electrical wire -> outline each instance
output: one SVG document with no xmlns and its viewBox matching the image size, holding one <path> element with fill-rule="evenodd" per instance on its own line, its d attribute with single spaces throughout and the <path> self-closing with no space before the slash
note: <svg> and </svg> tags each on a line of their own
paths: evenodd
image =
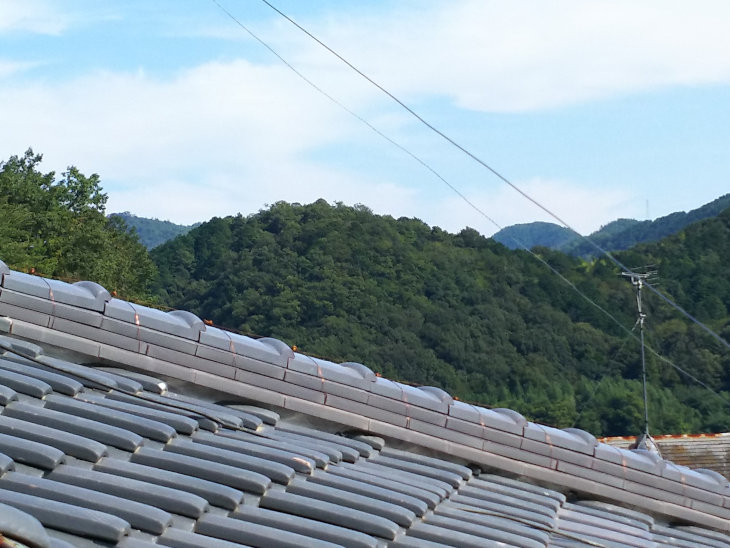
<svg viewBox="0 0 730 548">
<path fill-rule="evenodd" d="M 237 18 L 216 0 L 210 0 L 216 5 L 239 26 L 274 55 L 304 81 L 335 104 L 364 124 L 378 135 L 402 151 L 420 164 L 445 184 L 473 209 L 499 229 L 503 228 L 484 211 L 424 160 L 393 139 L 329 94 L 304 75 L 287 61 L 273 48 L 248 28 Z M 511 240 L 541 263 L 584 299 L 608 317 L 621 328 L 626 329 L 618 319 L 583 292 L 555 268 L 516 237 L 510 236 Z"/>
<path fill-rule="evenodd" d="M 486 169 L 530 202 L 578 236 L 624 271 L 630 270 L 609 252 L 590 238 L 579 233 L 567 222 L 536 199 L 531 196 L 481 158 L 428 121 L 395 95 L 317 37 L 307 29 L 274 5 L 268 0 L 259 0 L 301 31 L 396 103 L 431 131 Z M 714 331 L 690 314 L 673 300 L 662 293 L 651 284 L 645 283 L 650 290 L 671 306 L 687 317 L 691 321 L 699 326 L 729 350 L 730 344 Z M 219 6 L 217 0 L 212 0 Z M 462 194 L 457 192 L 462 198 Z"/>
<path fill-rule="evenodd" d="M 424 125 L 485 168 L 528 200 L 588 243 L 623 271 L 631 271 L 611 254 L 586 236 L 580 234 L 556 214 L 526 193 L 511 181 L 467 149 L 427 121 L 406 104 L 343 57 L 290 17 L 267 0 L 261 1 L 308 36 L 389 97 Z M 484 211 L 424 160 L 393 139 L 329 94 L 298 70 L 271 46 L 247 27 L 234 15 L 216 0 L 210 0 L 236 24 L 268 50 L 299 77 L 318 92 L 387 141 L 415 160 L 439 179 L 480 215 L 498 228 L 503 228 Z M 601 312 L 628 334 L 638 340 L 635 334 L 625 326 L 612 314 L 588 296 L 544 259 L 516 238 L 510 237 L 518 246 L 534 257 L 586 301 Z M 662 294 L 652 285 L 645 281 L 645 285 L 653 292 L 682 313 L 729 349 L 730 344 L 687 312 L 670 298 Z M 669 360 L 660 356 L 654 349 L 649 348 L 650 351 L 676 370 L 709 390 L 725 403 L 730 403 L 706 384 Z"/>
</svg>

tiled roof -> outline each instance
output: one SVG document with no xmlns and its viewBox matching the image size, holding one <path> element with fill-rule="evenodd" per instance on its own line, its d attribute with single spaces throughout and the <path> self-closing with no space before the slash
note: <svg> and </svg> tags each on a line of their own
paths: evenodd
<svg viewBox="0 0 730 548">
<path fill-rule="evenodd" d="M 30 546 L 208 547 L 247 546 L 327 547 L 332 546 L 579 546 L 730 546 L 730 487 L 720 475 L 679 466 L 648 453 L 612 447 L 577 429 L 560 430 L 531 423 L 512 410 L 490 410 L 458 402 L 438 388 L 405 386 L 376 376 L 365 365 L 332 363 L 295 353 L 283 342 L 271 339 L 255 340 L 212 328 L 187 312 L 165 313 L 112 298 L 102 287 L 92 283 L 67 284 L 12 271 L 0 262 L 0 349 L 0 534 Z"/>
<path fill-rule="evenodd" d="M 726 478 L 730 479 L 730 433 L 716 433 L 712 434 L 698 434 L 664 435 L 653 436 L 652 439 L 663 457 L 667 460 L 693 468 L 702 468 L 712 470 L 721 474 Z M 629 436 L 603 438 L 601 441 L 613 446 L 627 448 L 636 442 L 636 437 Z"/>
</svg>

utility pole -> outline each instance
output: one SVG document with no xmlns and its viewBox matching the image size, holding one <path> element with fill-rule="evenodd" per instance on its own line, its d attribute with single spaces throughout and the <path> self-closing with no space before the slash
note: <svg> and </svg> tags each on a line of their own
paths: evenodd
<svg viewBox="0 0 730 548">
<path fill-rule="evenodd" d="M 648 406 L 646 370 L 644 334 L 644 323 L 646 316 L 643 310 L 642 303 L 642 289 L 648 278 L 656 274 L 656 271 L 649 271 L 645 273 L 638 273 L 631 271 L 629 272 L 622 272 L 622 275 L 630 279 L 631 283 L 636 289 L 636 298 L 638 314 L 638 318 L 637 322 L 640 328 L 641 356 L 642 372 L 643 394 L 644 418 L 644 435 L 645 439 L 649 440 L 649 423 Z"/>
</svg>

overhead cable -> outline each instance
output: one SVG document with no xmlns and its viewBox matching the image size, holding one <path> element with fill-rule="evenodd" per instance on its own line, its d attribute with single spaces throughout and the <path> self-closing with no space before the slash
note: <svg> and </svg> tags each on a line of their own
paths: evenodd
<svg viewBox="0 0 730 548">
<path fill-rule="evenodd" d="M 260 0 L 266 5 L 317 43 L 404 109 L 426 127 L 487 170 L 533 204 L 588 243 L 600 253 L 605 256 L 624 271 L 630 270 L 610 253 L 587 236 L 581 234 L 559 216 L 536 199 L 531 196 L 486 162 L 421 116 L 416 111 L 379 83 L 365 73 L 335 50 L 328 45 L 273 4 L 268 0 Z M 730 344 L 714 331 L 690 314 L 674 301 L 663 294 L 651 284 L 646 283 L 647 287 L 658 296 L 704 330 L 730 351 Z M 456 191 L 462 198 L 466 199 L 461 193 Z M 218 6 L 217 0 L 213 0 Z M 449 188 L 455 189 L 449 184 Z"/>
<path fill-rule="evenodd" d="M 382 138 L 392 144 L 419 163 L 428 170 L 446 185 L 473 209 L 490 222 L 500 231 L 503 227 L 493 219 L 449 181 L 433 168 L 430 164 L 390 137 L 326 92 L 303 74 L 287 61 L 272 47 L 253 32 L 216 0 L 210 0 L 215 4 L 240 27 L 261 44 L 304 81 L 339 107 L 360 121 Z M 628 331 L 618 319 L 588 296 L 549 263 L 513 235 L 509 238 L 522 249 L 534 257 L 556 275 L 567 285 L 584 299 L 608 317 L 621 328 Z"/>
<path fill-rule="evenodd" d="M 474 210 L 498 228 L 503 228 L 424 160 L 384 133 L 329 94 L 299 71 L 272 47 L 247 27 L 236 17 L 216 0 L 210 0 L 240 27 L 274 55 L 286 66 L 313 88 L 349 114 L 364 124 L 378 135 L 392 144 L 414 159 L 444 183 Z M 391 98 L 433 131 L 472 158 L 526 198 L 557 220 L 566 227 L 588 242 L 623 270 L 630 270 L 588 237 L 581 235 L 560 218 L 524 192 L 505 177 L 422 118 L 409 107 L 350 63 L 281 11 L 266 0 L 261 0 L 268 6 L 316 41 Z M 515 237 L 509 237 L 522 249 L 526 251 L 550 270 L 584 299 L 600 311 L 631 336 L 638 340 L 635 334 L 625 326 L 612 314 L 593 300 L 545 260 Z M 704 383 L 667 359 L 661 357 L 654 349 L 649 350 L 677 370 L 712 392 L 726 403 L 730 403 Z M 703 324 L 691 316 L 676 304 L 677 309 L 681 311 L 730 348 L 729 344 Z M 647 287 L 658 293 L 656 289 L 647 283 Z M 667 302 L 673 304 L 672 300 L 662 295 Z"/>
</svg>

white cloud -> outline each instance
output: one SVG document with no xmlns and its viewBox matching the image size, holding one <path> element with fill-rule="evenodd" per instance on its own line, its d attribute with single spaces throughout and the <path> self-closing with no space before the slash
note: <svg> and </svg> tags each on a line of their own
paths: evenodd
<svg viewBox="0 0 730 548">
<path fill-rule="evenodd" d="M 110 197 L 109 208 L 188 223 L 237 212 L 250 213 L 279 200 L 309 202 L 320 198 L 352 204 L 361 202 L 380 213 L 419 218 L 454 232 L 469 224 L 487 235 L 497 229 L 404 156 L 398 160 L 421 176 L 443 199 L 435 204 L 409 175 L 383 176 L 347 163 L 372 145 L 374 165 L 384 150 L 400 155 L 274 60 L 269 66 L 236 60 L 210 61 L 191 68 L 167 69 L 164 79 L 146 72 L 96 72 L 66 80 L 11 82 L 0 88 L 0 117 L 8 131 L 0 132 L 0 150 L 18 154 L 30 145 L 45 155 L 44 169 L 60 171 L 74 163 L 85 173 L 98 172 Z M 708 1 L 691 8 L 682 3 L 609 1 L 497 2 L 455 1 L 397 3 L 387 11 L 368 15 L 361 7 L 357 18 L 335 15 L 305 23 L 324 40 L 407 101 L 449 97 L 461 108 L 490 111 L 534 110 L 657 87 L 730 81 L 730 39 L 722 24 L 730 4 Z M 279 20 L 260 34 L 320 86 L 410 148 L 425 146 L 427 132 L 400 136 L 414 125 L 398 108 L 382 108 L 390 102 L 319 47 Z M 520 186 L 581 232 L 589 232 L 620 216 L 641 216 L 626 205 L 633 198 L 627 190 L 585 189 L 583 182 L 533 179 Z M 539 219 L 553 221 L 512 190 L 494 185 L 496 189 L 466 193 L 502 226 Z M 31 32 L 60 32 L 70 20 L 39 1 L 0 5 L 0 32 L 18 28 Z M 205 17 L 198 35 L 223 37 Z M 0 74 L 11 76 L 22 66 L 0 62 Z M 337 146 L 342 156 L 334 159 L 322 151 Z M 461 179 L 451 171 L 442 172 L 459 187 Z M 59 26 L 41 24 L 55 13 Z"/>
<path fill-rule="evenodd" d="M 28 32 L 38 34 L 57 35 L 67 28 L 70 21 L 67 14 L 57 9 L 52 3 L 42 0 L 4 0 L 0 5 L 0 34 L 10 32 Z"/>
<path fill-rule="evenodd" d="M 385 196 L 402 192 L 391 185 L 308 159 L 309 154 L 329 145 L 345 146 L 354 138 L 371 138 L 369 131 L 298 80 L 287 68 L 259 66 L 241 60 L 228 63 L 213 62 L 182 71 L 170 79 L 154 78 L 142 71 L 135 73 L 97 73 L 54 85 L 26 83 L 0 88 L 0 114 L 11 131 L 0 133 L 0 149 L 19 155 L 29 146 L 44 154 L 43 170 L 62 172 L 69 163 L 77 166 L 85 173 L 99 172 L 104 188 L 110 195 L 109 210 L 129 210 L 140 215 L 160 217 L 187 223 L 204 220 L 214 215 L 249 213 L 278 200 L 309 202 L 320 198 L 351 203 L 373 198 L 368 204 L 376 207 Z"/>
<path fill-rule="evenodd" d="M 215 169 L 217 161 L 221 165 L 232 164 L 244 169 L 252 164 L 274 162 L 337 139 L 352 129 L 346 118 L 328 106 L 320 96 L 300 89 L 294 102 L 291 92 L 293 77 L 285 69 L 261 67 L 241 61 L 230 63 L 210 63 L 182 72 L 172 80 L 158 80 L 145 74 L 99 73 L 56 85 L 34 84 L 0 89 L 5 123 L 15 128 L 13 132 L 0 137 L 3 148 L 12 150 L 30 144 L 52 156 L 81 165 L 103 166 L 120 176 L 141 177 L 151 169 L 179 172 L 196 169 Z"/>
<path fill-rule="evenodd" d="M 24 62 L 19 62 L 1 59 L 0 60 L 0 79 L 7 78 L 12 76 L 16 74 L 30 69 L 38 65 L 34 63 Z"/>
<path fill-rule="evenodd" d="M 667 0 L 636 1 L 529 0 L 514 2 L 471 0 L 459 1 L 427 3 L 411 2 L 374 17 L 336 16 L 318 24 L 315 33 L 320 33 L 326 42 L 390 90 L 413 99 L 436 95 L 451 97 L 460 107 L 483 111 L 524 111 L 555 107 L 669 86 L 730 83 L 730 35 L 727 31 L 730 4 L 721 0 L 708 0 L 691 3 Z M 320 55 L 304 49 L 301 55 Z"/>
<path fill-rule="evenodd" d="M 620 188 L 590 188 L 583 182 L 534 178 L 528 181 L 518 181 L 515 185 L 579 233 L 587 235 L 607 223 L 622 217 L 635 217 L 637 213 L 634 207 L 636 200 L 631 192 Z M 486 235 L 490 235 L 502 228 L 516 224 L 542 221 L 561 224 L 556 218 L 527 200 L 512 188 L 502 183 L 479 190 L 475 189 L 469 192 L 469 198 L 486 216 L 482 215 L 455 195 L 447 197 L 440 204 L 426 205 L 428 218 L 433 219 L 433 223 L 455 233 L 465 226 L 469 226 Z"/>
</svg>

